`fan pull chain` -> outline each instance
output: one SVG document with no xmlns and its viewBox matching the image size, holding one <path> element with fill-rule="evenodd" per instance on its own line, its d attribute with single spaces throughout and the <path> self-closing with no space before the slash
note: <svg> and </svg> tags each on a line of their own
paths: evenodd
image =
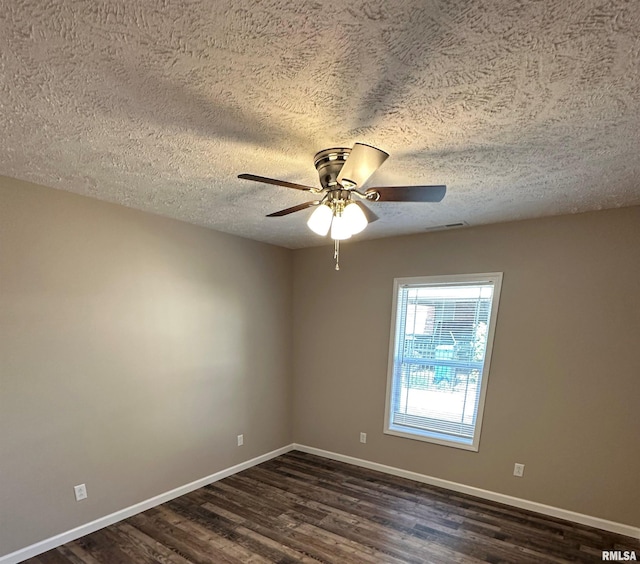
<svg viewBox="0 0 640 564">
<path fill-rule="evenodd" d="M 335 270 L 338 271 L 340 270 L 339 263 L 339 245 L 340 241 L 339 240 L 335 240 L 334 245 L 334 258 L 336 261 Z"/>
</svg>

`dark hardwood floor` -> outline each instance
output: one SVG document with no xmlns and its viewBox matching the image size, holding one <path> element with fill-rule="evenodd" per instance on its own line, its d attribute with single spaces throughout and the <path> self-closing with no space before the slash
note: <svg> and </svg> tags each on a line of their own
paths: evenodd
<svg viewBox="0 0 640 564">
<path fill-rule="evenodd" d="M 26 561 L 33 564 L 108 563 L 261 563 L 326 562 L 342 564 L 357 563 L 478 563 L 601 562 L 601 550 L 634 550 L 640 559 L 640 541 L 464 495 L 299 452 L 291 452 Z"/>
</svg>

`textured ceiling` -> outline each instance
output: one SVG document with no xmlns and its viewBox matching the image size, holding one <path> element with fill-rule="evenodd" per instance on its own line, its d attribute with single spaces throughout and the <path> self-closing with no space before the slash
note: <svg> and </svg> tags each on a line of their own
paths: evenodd
<svg viewBox="0 0 640 564">
<path fill-rule="evenodd" d="M 263 215 L 310 199 L 304 193 L 236 179 L 241 171 L 318 186 L 312 157 L 316 151 L 359 141 L 380 147 L 392 155 L 368 184 L 447 183 L 449 192 L 441 204 L 374 203 L 380 219 L 356 238 L 367 238 L 419 232 L 433 226 L 460 221 L 476 224 L 640 204 L 640 3 L 636 0 L 410 0 L 297 2 L 289 0 L 178 1 L 8 0 L 0 3 L 0 174 L 169 216 L 238 235 L 294 248 L 324 243 L 304 226 L 309 211 L 274 219 Z"/>
</svg>

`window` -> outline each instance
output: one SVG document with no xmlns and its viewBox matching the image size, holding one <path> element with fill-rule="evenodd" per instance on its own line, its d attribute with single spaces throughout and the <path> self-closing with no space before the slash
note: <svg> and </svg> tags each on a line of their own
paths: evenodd
<svg viewBox="0 0 640 564">
<path fill-rule="evenodd" d="M 394 283 L 394 296 L 384 433 L 477 451 L 478 447 L 486 388 L 502 278 L 502 273 L 480 274 L 396 279 Z"/>
</svg>

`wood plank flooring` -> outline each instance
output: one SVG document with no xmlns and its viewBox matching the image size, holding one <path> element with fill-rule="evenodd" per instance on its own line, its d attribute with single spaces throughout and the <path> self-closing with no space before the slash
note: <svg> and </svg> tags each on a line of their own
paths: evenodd
<svg viewBox="0 0 640 564">
<path fill-rule="evenodd" d="M 294 451 L 198 490 L 26 561 L 32 564 L 124 564 L 129 563 L 222 564 L 320 562 L 343 564 L 362 563 L 492 563 L 601 562 L 601 550 L 634 550 L 640 559 L 640 541 L 399 478 Z"/>
</svg>

